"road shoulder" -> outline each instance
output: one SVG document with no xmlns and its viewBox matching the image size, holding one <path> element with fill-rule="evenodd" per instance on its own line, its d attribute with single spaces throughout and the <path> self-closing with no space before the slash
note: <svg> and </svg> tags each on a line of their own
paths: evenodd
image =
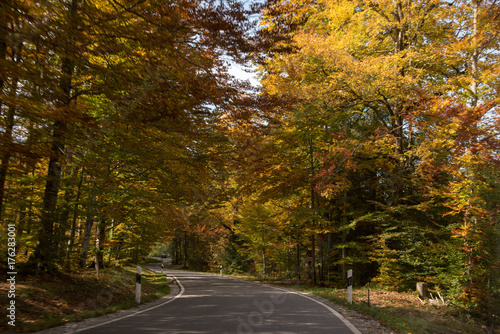
<svg viewBox="0 0 500 334">
<path fill-rule="evenodd" d="M 164 304 L 173 299 L 180 294 L 181 290 L 180 286 L 176 282 L 171 275 L 167 275 L 167 283 L 169 283 L 171 290 L 169 294 L 149 303 L 145 303 L 129 309 L 123 310 L 93 318 L 89 318 L 79 322 L 70 322 L 60 326 L 54 327 L 46 330 L 35 332 L 41 334 L 66 334 L 77 333 L 84 330 L 128 317 L 156 307 L 160 305 Z M 144 266 L 154 271 L 159 271 L 159 266 L 149 264 Z"/>
</svg>

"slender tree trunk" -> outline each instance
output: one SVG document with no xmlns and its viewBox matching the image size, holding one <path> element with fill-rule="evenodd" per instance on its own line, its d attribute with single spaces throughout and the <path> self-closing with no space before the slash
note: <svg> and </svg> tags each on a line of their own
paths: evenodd
<svg viewBox="0 0 500 334">
<path fill-rule="evenodd" d="M 314 149 L 313 142 L 312 138 L 309 138 L 309 152 L 311 180 L 310 183 L 310 207 L 314 215 L 316 208 L 315 180 L 314 156 Z M 317 281 L 316 272 L 316 235 L 314 232 L 311 236 L 312 258 L 312 281 L 315 285 Z M 314 227 L 315 224 L 315 219 L 313 218 L 311 222 Z"/>
<path fill-rule="evenodd" d="M 330 281 L 330 264 L 328 260 L 330 256 L 331 246 L 331 233 L 328 233 L 327 242 L 327 280 Z"/>
<path fill-rule="evenodd" d="M 0 16 L 0 59 L 3 60 L 7 59 L 7 37 L 9 33 L 7 28 L 11 19 L 10 15 L 8 14 L 11 10 L 11 0 L 3 0 L 0 4 L 0 10 L 2 11 L 3 15 Z M 3 72 L 0 76 L 0 91 L 3 90 L 6 78 L 5 78 Z M 0 101 L 0 107 L 3 103 L 3 101 Z"/>
<path fill-rule="evenodd" d="M 113 218 L 111 221 L 111 225 L 109 235 L 109 240 L 110 242 L 108 248 L 108 252 L 107 265 L 110 266 L 111 266 L 111 255 L 112 251 L 111 242 L 113 240 L 114 236 L 114 227 L 115 223 Z"/>
<path fill-rule="evenodd" d="M 319 245 L 320 259 L 320 265 L 319 278 L 320 282 L 324 281 L 324 253 L 323 240 L 323 236 L 319 235 L 321 236 L 318 236 Z"/>
<path fill-rule="evenodd" d="M 2 156 L 2 159 L 0 167 L 0 220 L 2 220 L 3 204 L 4 199 L 5 183 L 10 157 L 10 153 L 8 149 Z M 0 60 L 5 61 L 7 58 L 7 39 L 8 31 L 7 29 L 9 21 L 9 15 L 0 15 L 0 37 Z M 5 136 L 6 143 L 10 143 L 12 138 L 13 123 L 14 119 L 13 115 L 13 111 L 9 106 L 7 117 L 5 124 L 6 124 L 4 138 Z M 6 0 L 4 3 L 0 4 L 0 9 L 5 13 L 10 12 L 11 0 Z M 0 92 L 4 91 L 5 82 L 7 78 L 1 72 L 0 77 Z M 3 109 L 4 101 L 0 100 L 0 109 Z"/>
<path fill-rule="evenodd" d="M 184 244 L 183 255 L 184 253 L 183 260 L 183 267 L 186 268 L 187 268 L 188 254 L 188 238 L 187 231 L 185 231 L 184 234 Z"/>
<path fill-rule="evenodd" d="M 313 284 L 316 284 L 317 282 L 316 269 L 316 236 L 314 233 L 311 237 L 312 258 L 312 280 Z"/>
<path fill-rule="evenodd" d="M 22 221 L 20 217 L 20 229 L 25 230 L 27 235 L 30 235 L 32 231 L 33 215 L 34 217 L 33 208 L 33 201 L 34 187 L 32 182 L 31 186 L 29 198 L 30 198 L 27 204 L 27 217 L 22 219 Z M 31 171 L 31 173 L 34 179 L 35 173 L 35 166 L 26 165 L 25 170 L 26 175 L 28 175 Z M 25 250 L 24 255 L 27 256 L 29 251 L 26 247 Z"/>
<path fill-rule="evenodd" d="M 91 234 L 94 221 L 94 216 L 92 215 L 87 215 L 86 221 L 84 229 L 82 248 L 81 254 L 80 257 L 80 267 L 85 267 L 86 265 L 88 254 L 90 243 Z"/>
<path fill-rule="evenodd" d="M 4 199 L 5 199 L 5 188 L 6 178 L 8 171 L 10 159 L 12 155 L 11 149 L 13 141 L 13 132 L 16 107 L 10 104 L 7 108 L 7 112 L 5 122 L 5 128 L 3 136 L 3 146 L 6 148 L 1 157 L 0 170 L 0 220 L 2 220 Z M 22 48 L 23 44 L 19 43 L 12 55 L 12 60 L 17 63 L 21 61 Z M 11 99 L 17 95 L 18 83 L 18 78 L 14 78 L 11 86 L 10 93 Z M 6 36 L 0 36 L 0 59 L 4 59 L 6 55 L 4 47 L 6 47 L 5 41 L 1 41 Z M 0 91 L 3 90 L 5 84 L 2 78 L 0 76 Z M 0 31 L 4 32 L 4 29 L 0 28 Z M 2 108 L 2 103 L 0 103 L 0 108 Z"/>
<path fill-rule="evenodd" d="M 478 88 L 479 84 L 478 79 L 478 73 L 479 51 L 477 38 L 478 32 L 478 22 L 479 0 L 475 0 L 473 3 L 473 34 L 474 34 L 473 38 L 474 48 L 472 56 L 472 71 L 473 77 L 471 91 L 472 89 L 472 94 L 471 107 L 473 108 L 477 107 L 478 101 Z"/>
<path fill-rule="evenodd" d="M 262 257 L 263 273 L 264 277 L 266 274 L 266 236 L 265 223 L 263 223 L 262 226 Z"/>
<path fill-rule="evenodd" d="M 10 146 L 11 145 L 7 144 L 4 146 L 7 147 L 5 152 L 2 154 L 0 168 L 0 220 L 2 219 L 3 213 L 3 206 L 5 194 L 5 188 L 6 178 L 9 166 L 9 162 L 11 157 Z M 7 115 L 6 124 L 4 136 L 4 143 L 13 143 L 12 142 L 12 133 L 14 125 L 14 115 L 15 109 L 12 105 L 8 108 Z"/>
<path fill-rule="evenodd" d="M 95 183 L 93 186 L 92 192 L 90 196 L 88 205 L 87 210 L 87 215 L 85 224 L 83 237 L 82 248 L 80 258 L 80 267 L 85 267 L 87 259 L 90 243 L 92 229 L 94 221 L 94 218 L 96 210 L 96 197 L 97 187 Z"/>
<path fill-rule="evenodd" d="M 172 264 L 174 265 L 178 265 L 178 257 L 177 242 L 177 238 L 175 235 L 172 241 Z"/>
<path fill-rule="evenodd" d="M 346 275 L 346 268 L 345 263 L 346 253 L 346 249 L 345 245 L 347 237 L 347 232 L 345 231 L 343 232 L 342 233 L 342 246 L 343 246 L 341 250 L 341 269 L 342 279 L 344 283 L 345 284 L 347 280 Z"/>
<path fill-rule="evenodd" d="M 99 271 L 100 268 L 101 270 L 104 266 L 103 255 L 104 248 L 103 246 L 105 242 L 105 221 L 106 220 L 102 219 L 97 223 L 96 229 L 96 233 L 95 254 L 95 267 L 97 274 Z"/>
<path fill-rule="evenodd" d="M 78 216 L 78 209 L 81 193 L 81 187 L 83 183 L 84 175 L 84 169 L 82 167 L 76 194 L 75 203 L 73 209 L 73 215 L 71 224 L 70 229 L 70 233 L 67 246 L 66 253 L 66 268 L 69 269 L 71 268 L 71 254 L 73 250 L 74 241 L 76 232 L 76 224 Z"/>
<path fill-rule="evenodd" d="M 473 78 L 471 86 L 472 95 L 471 102 L 471 107 L 476 108 L 478 104 L 478 88 L 479 84 L 478 79 L 478 67 L 479 55 L 477 35 L 478 35 L 478 18 L 479 4 L 480 0 L 475 0 L 472 5 L 473 7 L 473 42 L 472 64 L 472 74 Z M 467 278 L 470 283 L 474 283 L 472 272 L 473 268 L 473 255 L 474 249 L 472 245 L 469 245 L 468 239 L 471 235 L 470 234 L 464 235 L 464 249 L 466 250 L 467 258 L 466 268 Z M 470 230 L 469 224 L 476 225 L 477 219 L 474 215 L 469 213 L 470 202 L 470 198 L 469 198 L 464 219 L 464 226 L 466 231 Z M 474 172 L 466 171 L 467 175 L 467 179 L 475 180 Z M 472 184 L 469 193 L 471 198 L 475 192 Z"/>
<path fill-rule="evenodd" d="M 69 221 L 71 212 L 71 205 L 70 205 L 74 192 L 73 188 L 71 184 L 67 184 L 64 188 L 65 188 L 64 195 L 64 199 L 61 207 L 59 221 L 59 228 L 55 231 L 54 235 L 54 239 L 56 243 L 57 247 L 56 249 L 57 257 L 61 258 L 65 257 L 67 241 L 66 232 L 68 229 L 71 230 Z M 76 174 L 79 171 L 75 168 Z M 64 175 L 61 176 L 64 178 Z"/>
<path fill-rule="evenodd" d="M 262 256 L 263 274 L 265 277 L 266 273 L 266 252 L 264 247 L 262 250 Z"/>
<path fill-rule="evenodd" d="M 397 153 L 402 154 L 404 153 L 404 143 L 403 118 L 401 114 L 403 109 L 401 100 L 396 98 L 396 100 L 389 109 L 391 116 L 392 128 L 391 132 L 394 134 L 397 143 L 396 146 Z M 406 37 L 407 27 L 403 26 L 404 17 L 403 7 L 401 1 L 396 1 L 393 15 L 398 22 L 397 28 L 393 29 L 394 52 L 398 53 L 406 49 Z M 403 66 L 398 73 L 402 76 L 405 76 L 405 70 Z"/>
<path fill-rule="evenodd" d="M 295 264 L 296 268 L 295 267 L 296 275 L 300 281 L 301 277 L 301 263 L 300 246 L 300 240 L 296 245 L 296 260 Z"/>
</svg>

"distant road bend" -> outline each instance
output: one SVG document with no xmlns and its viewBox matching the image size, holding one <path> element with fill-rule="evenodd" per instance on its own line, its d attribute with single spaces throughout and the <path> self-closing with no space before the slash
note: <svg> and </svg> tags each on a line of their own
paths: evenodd
<svg viewBox="0 0 500 334">
<path fill-rule="evenodd" d="M 130 316 L 78 331 L 79 333 L 94 334 L 114 333 L 125 334 L 139 333 L 198 334 L 206 333 L 215 334 L 229 333 L 244 334 L 252 333 L 269 334 L 327 334 L 362 334 L 343 317 L 327 306 L 311 298 L 293 292 L 228 277 L 206 274 L 171 270 L 167 270 L 167 274 L 174 276 L 182 289 L 177 296 L 160 306 Z"/>
</svg>

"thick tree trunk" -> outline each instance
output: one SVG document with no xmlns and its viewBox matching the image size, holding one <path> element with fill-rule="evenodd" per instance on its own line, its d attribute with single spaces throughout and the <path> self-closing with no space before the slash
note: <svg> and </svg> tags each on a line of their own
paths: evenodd
<svg viewBox="0 0 500 334">
<path fill-rule="evenodd" d="M 57 220 L 57 211 L 58 193 L 60 188 L 61 180 L 62 163 L 64 158 L 65 144 L 68 128 L 66 119 L 62 118 L 54 122 L 53 128 L 52 141 L 48 171 L 47 172 L 46 185 L 43 200 L 42 216 L 40 222 L 40 229 L 38 235 L 38 243 L 34 253 L 34 259 L 39 269 L 45 269 L 50 268 L 55 260 L 55 252 L 54 227 Z M 62 93 L 59 102 L 59 106 L 60 110 L 68 110 L 71 100 L 71 94 L 73 74 L 74 68 L 73 55 L 67 54 L 63 54 L 61 65 L 61 76 L 59 82 L 59 87 Z M 73 27 L 78 8 L 78 0 L 73 0 L 69 7 L 69 14 L 68 16 L 70 31 Z"/>
<path fill-rule="evenodd" d="M 55 223 L 58 219 L 56 210 L 61 179 L 62 161 L 64 149 L 64 138 L 67 128 L 65 123 L 57 121 L 54 125 L 54 130 L 52 138 L 52 143 L 51 156 L 47 173 L 45 190 L 43 200 L 42 214 L 40 224 L 40 229 L 38 235 L 39 242 L 34 253 L 35 260 L 39 269 L 45 269 L 50 268 L 55 257 L 54 232 L 54 227 Z"/>
</svg>

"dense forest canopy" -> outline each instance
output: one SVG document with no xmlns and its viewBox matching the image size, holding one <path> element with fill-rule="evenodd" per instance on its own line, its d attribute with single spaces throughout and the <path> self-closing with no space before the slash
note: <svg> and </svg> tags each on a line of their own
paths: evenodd
<svg viewBox="0 0 500 334">
<path fill-rule="evenodd" d="M 488 311 L 499 301 L 500 215 L 500 6 L 496 0 L 468 1 L 319 0 L 270 0 L 252 5 L 236 1 L 186 0 L 107 0 L 23 1 L 5 0 L 0 4 L 0 156 L 0 201 L 2 256 L 6 256 L 8 225 L 16 228 L 16 260 L 29 272 L 107 266 L 141 259 L 158 243 L 169 244 L 174 263 L 198 269 L 213 269 L 223 265 L 226 270 L 345 284 L 347 269 L 353 269 L 357 285 L 372 282 L 396 290 L 414 289 L 415 283 L 423 280 L 464 306 Z M 257 88 L 228 74 L 233 63 L 256 67 L 261 83 Z"/>
</svg>

